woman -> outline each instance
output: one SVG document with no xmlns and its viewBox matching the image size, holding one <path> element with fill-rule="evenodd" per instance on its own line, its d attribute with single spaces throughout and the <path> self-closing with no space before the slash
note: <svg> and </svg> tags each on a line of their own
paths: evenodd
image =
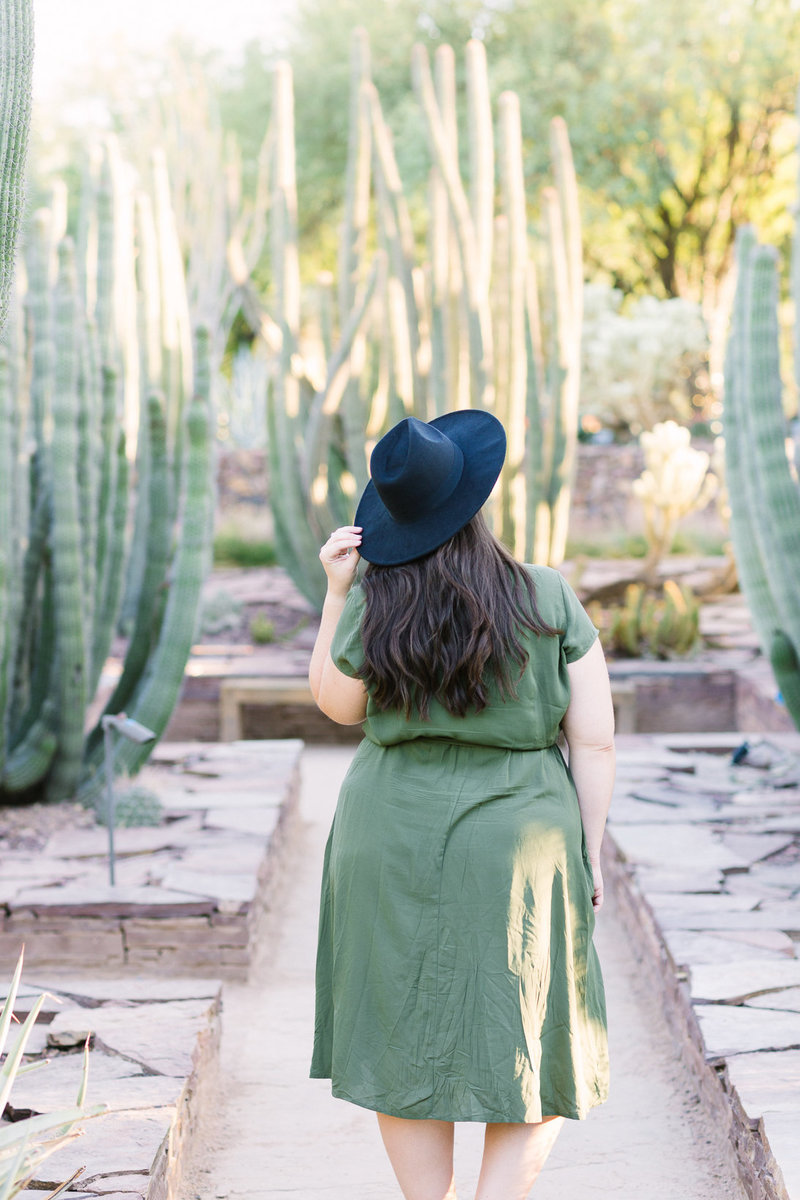
<svg viewBox="0 0 800 1200">
<path fill-rule="evenodd" d="M 364 722 L 364 737 L 344 782 L 325 856 L 317 965 L 317 1012 L 312 1077 L 332 1078 L 333 1094 L 377 1112 L 381 1133 L 405 1200 L 454 1199 L 453 1122 L 486 1121 L 484 1153 L 475 1200 L 524 1200 L 566 1118 L 580 1119 L 607 1096 L 608 1071 L 603 982 L 591 936 L 603 897 L 600 846 L 613 783 L 613 716 L 608 677 L 596 630 L 558 571 L 517 564 L 488 530 L 479 511 L 494 486 L 505 455 L 505 431 L 490 413 L 465 409 L 426 423 L 408 417 L 382 438 L 371 455 L 371 479 L 358 506 L 355 525 L 336 530 L 319 553 L 329 584 L 309 675 L 314 698 L 325 714 L 343 725 Z M 555 742 L 563 731 L 569 748 L 569 769 Z M 369 563 L 361 585 L 354 586 L 360 556 Z"/>
</svg>

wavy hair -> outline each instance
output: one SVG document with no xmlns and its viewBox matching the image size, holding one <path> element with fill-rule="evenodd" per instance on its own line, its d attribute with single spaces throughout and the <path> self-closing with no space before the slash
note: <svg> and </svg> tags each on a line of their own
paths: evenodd
<svg viewBox="0 0 800 1200">
<path fill-rule="evenodd" d="M 415 712 L 427 720 L 432 697 L 450 713 L 459 716 L 481 711 L 488 704 L 490 683 L 496 684 L 502 698 L 516 697 L 516 680 L 520 678 L 529 658 L 521 636 L 526 629 L 540 636 L 553 636 L 561 632 L 546 623 L 539 613 L 533 581 L 489 529 L 481 512 L 442 546 L 419 560 L 395 566 L 368 565 L 364 574 L 365 612 L 361 626 L 365 660 L 358 672 L 379 711 L 398 709 L 408 718 Z"/>
</svg>

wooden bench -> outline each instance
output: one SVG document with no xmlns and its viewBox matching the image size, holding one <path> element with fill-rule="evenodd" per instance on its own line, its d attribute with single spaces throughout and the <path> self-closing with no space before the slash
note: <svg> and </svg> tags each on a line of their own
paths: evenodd
<svg viewBox="0 0 800 1200">
<path fill-rule="evenodd" d="M 220 739 L 223 743 L 242 739 L 241 707 L 246 704 L 272 707 L 283 705 L 314 705 L 308 681 L 302 677 L 244 677 L 224 677 L 219 684 Z"/>
</svg>

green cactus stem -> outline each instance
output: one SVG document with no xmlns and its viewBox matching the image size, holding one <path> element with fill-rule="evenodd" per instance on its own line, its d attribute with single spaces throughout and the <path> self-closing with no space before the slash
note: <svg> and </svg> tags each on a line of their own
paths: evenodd
<svg viewBox="0 0 800 1200">
<path fill-rule="evenodd" d="M 197 391 L 187 413 L 188 453 L 185 473 L 186 487 L 182 505 L 180 539 L 170 577 L 166 604 L 157 643 L 149 659 L 147 668 L 131 698 L 127 710 L 135 719 L 154 731 L 158 738 L 164 732 L 179 696 L 185 670 L 197 629 L 201 589 L 208 570 L 212 498 L 208 484 L 211 454 L 209 393 Z M 131 774 L 138 770 L 150 753 L 150 747 L 127 743 L 118 747 L 115 765 L 116 772 Z M 210 378 L 202 365 L 208 354 L 208 332 L 202 329 L 196 333 L 196 359 L 201 365 L 197 373 L 198 381 Z"/>
<path fill-rule="evenodd" d="M 0 333 L 5 326 L 15 262 L 15 252 L 23 205 L 24 177 L 30 122 L 33 55 L 33 13 L 32 0 L 5 0 L 0 7 Z"/>
<path fill-rule="evenodd" d="M 791 641 L 783 631 L 774 631 L 770 648 L 770 659 L 774 674 L 784 703 L 797 728 L 800 729 L 800 661 Z"/>
<path fill-rule="evenodd" d="M 792 475 L 786 451 L 787 424 L 783 408 L 779 348 L 777 252 L 771 247 L 755 246 L 751 252 L 747 338 L 747 371 L 745 383 L 749 400 L 748 411 L 749 447 L 755 479 L 755 527 L 771 591 L 780 620 L 778 628 L 783 629 L 794 645 L 800 645 L 800 491 Z"/>
<path fill-rule="evenodd" d="M 83 727 L 87 696 L 87 655 L 82 609 L 84 589 L 80 523 L 80 501 L 76 468 L 78 460 L 78 439 L 77 434 L 78 394 L 77 296 L 73 244 L 66 238 L 59 246 L 59 273 L 55 296 L 54 324 L 56 361 L 53 394 L 53 434 L 50 449 L 53 496 L 51 527 L 58 669 L 57 722 L 58 748 L 48 780 L 47 799 L 62 799 L 72 794 L 78 779 L 83 748 Z"/>
</svg>

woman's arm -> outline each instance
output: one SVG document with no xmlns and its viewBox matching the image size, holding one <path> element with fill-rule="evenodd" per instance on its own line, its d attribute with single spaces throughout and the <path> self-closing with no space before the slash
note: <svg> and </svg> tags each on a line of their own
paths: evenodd
<svg viewBox="0 0 800 1200">
<path fill-rule="evenodd" d="M 588 854 L 593 868 L 595 884 L 593 902 L 595 910 L 599 910 L 603 900 L 603 884 L 600 866 L 600 848 L 613 788 L 615 767 L 614 732 L 614 717 L 609 677 L 599 638 L 583 657 L 567 666 L 571 691 L 570 703 L 562 723 L 569 750 L 569 766 L 576 788 Z"/>
<path fill-rule="evenodd" d="M 359 561 L 357 547 L 362 539 L 360 527 L 342 527 L 334 532 L 322 548 L 319 556 L 328 578 L 328 587 L 322 613 L 320 627 L 312 654 L 309 670 L 309 681 L 313 697 L 319 708 L 335 722 L 347 725 L 360 723 L 366 716 L 367 692 L 361 680 L 348 676 L 336 668 L 330 656 L 330 646 L 350 588 L 355 578 Z"/>
</svg>

